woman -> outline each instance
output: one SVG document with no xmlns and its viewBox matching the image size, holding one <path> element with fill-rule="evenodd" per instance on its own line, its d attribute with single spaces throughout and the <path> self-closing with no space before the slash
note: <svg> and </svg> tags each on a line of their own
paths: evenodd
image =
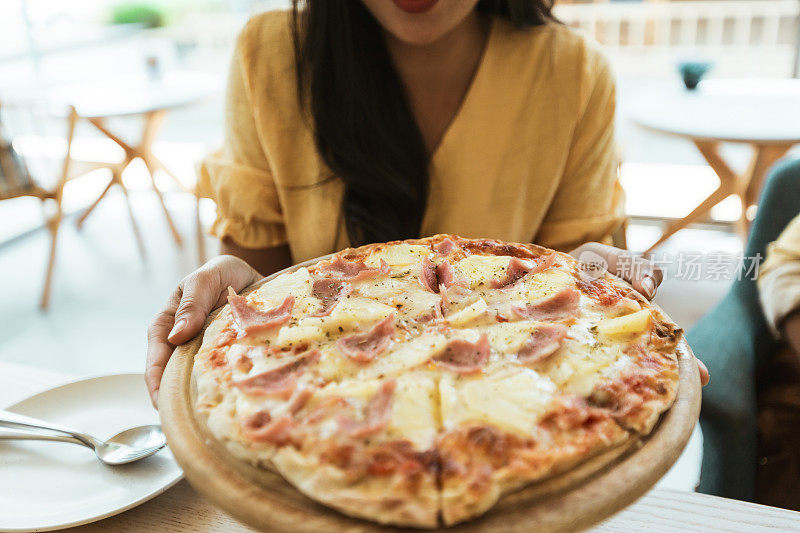
<svg viewBox="0 0 800 533">
<path fill-rule="evenodd" d="M 175 345 L 190 339 L 199 331 L 209 310 L 223 303 L 228 285 L 238 291 L 267 273 L 353 245 L 441 233 L 534 242 L 566 251 L 586 241 L 606 241 L 623 220 L 622 195 L 617 182 L 613 140 L 614 84 L 606 61 L 595 47 L 554 20 L 549 0 L 308 0 L 301 11 L 264 13 L 250 21 L 240 36 L 230 73 L 227 102 L 226 143 L 221 153 L 204 161 L 200 180 L 219 206 L 212 232 L 221 238 L 223 254 L 185 279 L 150 325 L 147 380 L 155 403 L 162 370 Z M 645 262 L 630 281 L 645 295 L 653 297 L 662 273 Z M 619 250 L 592 244 L 592 248 L 614 267 Z"/>
</svg>

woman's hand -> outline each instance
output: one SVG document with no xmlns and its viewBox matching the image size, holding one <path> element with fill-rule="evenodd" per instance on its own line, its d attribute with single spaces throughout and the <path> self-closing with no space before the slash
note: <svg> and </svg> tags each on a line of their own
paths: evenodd
<svg viewBox="0 0 800 533">
<path fill-rule="evenodd" d="M 598 243 L 586 243 L 571 251 L 570 254 L 581 262 L 592 265 L 599 266 L 630 283 L 637 291 L 649 300 L 654 299 L 658 287 L 663 280 L 663 271 L 653 263 L 648 260 L 621 249 Z M 697 358 L 698 366 L 702 385 L 706 385 L 710 379 L 707 367 Z"/>
<path fill-rule="evenodd" d="M 228 286 L 238 292 L 262 278 L 260 274 L 241 259 L 231 256 L 220 256 L 213 259 L 183 279 L 170 297 L 164 309 L 153 318 L 148 327 L 148 346 L 145 379 L 153 406 L 157 408 L 158 393 L 164 369 L 176 345 L 186 342 L 198 334 L 202 328 L 209 313 L 226 302 Z"/>
</svg>

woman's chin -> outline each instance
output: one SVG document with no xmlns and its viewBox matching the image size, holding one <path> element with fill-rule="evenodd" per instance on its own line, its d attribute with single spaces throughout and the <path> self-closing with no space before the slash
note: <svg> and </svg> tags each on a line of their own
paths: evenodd
<svg viewBox="0 0 800 533">
<path fill-rule="evenodd" d="M 428 46 L 440 40 L 443 36 L 447 34 L 450 28 L 429 28 L 422 24 L 414 24 L 413 27 L 409 27 L 399 28 L 394 31 L 388 31 L 395 39 L 407 45 L 414 46 Z"/>
<path fill-rule="evenodd" d="M 416 12 L 400 9 L 396 2 L 387 0 L 363 0 L 364 4 L 385 30 L 399 41 L 409 45 L 420 46 L 430 45 L 441 39 L 462 22 L 474 10 L 477 0 L 441 0 L 431 3 L 428 9 Z M 409 1 L 409 5 L 424 4 L 419 0 Z"/>
</svg>

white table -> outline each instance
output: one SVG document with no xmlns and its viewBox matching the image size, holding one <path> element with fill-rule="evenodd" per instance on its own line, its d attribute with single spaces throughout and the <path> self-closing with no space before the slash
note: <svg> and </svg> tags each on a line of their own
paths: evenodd
<svg viewBox="0 0 800 533">
<path fill-rule="evenodd" d="M 631 531 L 665 532 L 682 531 L 798 531 L 800 527 L 800 513 L 689 492 L 667 490 L 656 488 L 628 508 L 596 527 L 594 531 L 602 532 Z M 96 532 L 103 531 L 147 533 L 154 531 L 170 533 L 202 531 L 207 532 L 242 532 L 253 531 L 234 520 L 199 496 L 184 480 L 162 495 L 138 507 L 113 517 L 73 529 L 80 532 Z M 70 376 L 9 363 L 0 362 L 0 407 L 7 406 L 43 390 L 71 381 Z"/>
<path fill-rule="evenodd" d="M 630 117 L 639 126 L 659 133 L 681 137 L 692 141 L 719 177 L 720 185 L 686 217 L 669 223 L 660 239 L 647 250 L 649 252 L 676 232 L 709 213 L 712 207 L 732 194 L 740 198 L 743 210 L 737 227 L 745 237 L 749 225 L 748 208 L 756 204 L 767 170 L 794 145 L 800 143 L 800 80 L 778 79 L 762 79 L 742 80 L 704 80 L 695 91 L 690 91 L 677 83 L 652 86 L 639 92 L 630 102 Z M 754 151 L 746 171 L 736 173 L 720 154 L 720 143 L 749 144 Z"/>
<path fill-rule="evenodd" d="M 127 190 L 122 180 L 122 173 L 136 159 L 142 159 L 151 179 L 153 189 L 158 198 L 174 240 L 180 246 L 182 238 L 167 208 L 161 191 L 154 180 L 156 172 L 161 171 L 171 178 L 181 189 L 191 192 L 164 164 L 153 152 L 152 148 L 167 115 L 172 110 L 193 105 L 208 99 L 219 93 L 222 87 L 221 78 L 207 73 L 184 71 L 172 71 L 153 78 L 140 75 L 120 76 L 63 85 L 38 87 L 27 84 L 5 91 L 4 98 L 11 102 L 45 102 L 48 110 L 58 117 L 68 110 L 74 110 L 78 120 L 85 120 L 122 149 L 125 155 L 122 161 L 111 164 L 96 164 L 95 168 L 110 168 L 111 177 L 101 194 L 80 216 L 77 222 L 79 228 L 113 186 L 118 186 L 127 197 Z M 108 120 L 122 117 L 142 117 L 141 131 L 137 139 L 127 140 L 108 126 Z M 140 252 L 144 255 L 145 247 L 132 212 L 130 216 Z"/>
<path fill-rule="evenodd" d="M 175 242 L 180 246 L 182 239 L 171 217 L 155 179 L 155 173 L 160 170 L 170 177 L 181 189 L 188 190 L 184 184 L 152 153 L 152 147 L 169 111 L 195 104 L 211 97 L 220 89 L 219 78 L 204 73 L 190 72 L 173 72 L 156 78 L 128 77 L 113 78 L 104 82 L 65 87 L 50 95 L 50 99 L 59 100 L 74 106 L 79 117 L 85 119 L 124 150 L 126 155 L 123 161 L 112 169 L 112 177 L 107 186 L 97 199 L 80 217 L 77 222 L 79 227 L 113 185 L 118 185 L 125 189 L 121 179 L 122 173 L 137 157 L 144 162 Z M 141 116 L 143 120 L 140 138 L 133 142 L 126 141 L 109 129 L 106 123 L 108 119 L 128 116 Z M 136 228 L 136 234 L 140 251 L 144 254 L 142 238 Z"/>
</svg>

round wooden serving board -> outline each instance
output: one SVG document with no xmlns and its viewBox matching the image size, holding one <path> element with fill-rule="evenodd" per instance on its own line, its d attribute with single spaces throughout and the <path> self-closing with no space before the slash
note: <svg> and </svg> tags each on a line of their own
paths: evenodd
<svg viewBox="0 0 800 533">
<path fill-rule="evenodd" d="M 488 532 L 573 531 L 587 528 L 626 507 L 648 491 L 668 470 L 680 455 L 692 432 L 699 415 L 701 390 L 697 366 L 688 344 L 683 339 L 679 346 L 679 386 L 674 404 L 662 417 L 649 437 L 633 439 L 624 445 L 593 458 L 565 473 L 528 486 L 505 496 L 483 516 L 446 529 L 459 532 Z M 202 334 L 176 349 L 166 368 L 159 394 L 159 406 L 162 425 L 171 450 L 192 486 L 205 497 L 239 520 L 259 530 L 290 533 L 307 532 L 324 533 L 345 532 L 409 531 L 408 529 L 386 526 L 347 516 L 313 501 L 298 491 L 275 472 L 234 459 L 194 415 L 192 374 L 193 361 L 202 341 Z M 272 275 L 246 290 L 246 294 L 280 274 L 317 263 L 325 257 L 308 261 Z M 206 325 L 216 316 L 216 312 L 210 316 Z"/>
</svg>

